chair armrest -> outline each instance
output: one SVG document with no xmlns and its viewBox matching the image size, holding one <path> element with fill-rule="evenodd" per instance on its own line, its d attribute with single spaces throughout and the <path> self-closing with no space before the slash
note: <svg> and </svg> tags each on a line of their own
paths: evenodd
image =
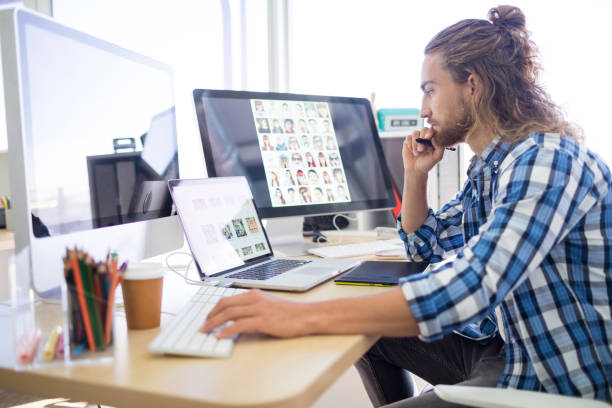
<svg viewBox="0 0 612 408">
<path fill-rule="evenodd" d="M 438 385 L 433 388 L 436 395 L 444 401 L 482 408 L 574 408 L 578 407 L 585 408 L 610 408 L 609 404 L 596 400 L 551 394 L 547 393 L 522 390 L 485 387 L 459 386 L 453 385 Z"/>
</svg>

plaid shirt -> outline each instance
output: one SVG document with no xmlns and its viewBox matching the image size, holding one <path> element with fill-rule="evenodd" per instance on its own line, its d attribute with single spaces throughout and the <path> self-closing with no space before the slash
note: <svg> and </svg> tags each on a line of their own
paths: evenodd
<svg viewBox="0 0 612 408">
<path fill-rule="evenodd" d="M 424 224 L 415 232 L 406 235 L 401 229 L 401 217 L 398 224 L 409 258 L 415 261 L 439 262 L 453 254 L 456 258 L 429 272 L 403 279 L 402 289 L 420 328 L 421 338 L 429 342 L 453 331 L 481 340 L 495 335 L 494 307 L 500 306 L 507 346 L 506 368 L 497 386 L 544 391 L 612 401 L 612 182 L 610 170 L 598 157 L 572 138 L 555 135 L 534 134 L 514 145 L 494 140 L 479 158 L 473 157 L 468 173 L 469 179 L 455 199 L 434 214 L 431 210 Z"/>
</svg>

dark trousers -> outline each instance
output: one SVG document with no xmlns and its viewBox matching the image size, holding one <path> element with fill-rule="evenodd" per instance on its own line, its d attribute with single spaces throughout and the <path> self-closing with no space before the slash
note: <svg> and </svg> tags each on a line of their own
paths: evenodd
<svg viewBox="0 0 612 408">
<path fill-rule="evenodd" d="M 443 401 L 432 392 L 413 397 L 413 386 L 408 372 L 413 373 L 431 384 L 455 384 L 490 387 L 495 387 L 503 372 L 505 364 L 505 345 L 498 335 L 488 345 L 483 345 L 455 334 L 451 334 L 438 341 L 428 343 L 415 338 L 382 338 L 355 364 L 370 399 L 375 407 L 390 404 L 392 408 L 407 407 L 457 407 L 460 406 Z"/>
</svg>

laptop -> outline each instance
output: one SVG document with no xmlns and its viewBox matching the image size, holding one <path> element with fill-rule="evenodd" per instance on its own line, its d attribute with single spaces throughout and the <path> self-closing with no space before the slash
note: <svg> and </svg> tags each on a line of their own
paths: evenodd
<svg viewBox="0 0 612 408">
<path fill-rule="evenodd" d="M 200 277 L 202 281 L 218 281 L 220 285 L 231 284 L 237 287 L 269 289 L 300 292 L 305 291 L 358 265 L 361 261 L 341 259 L 296 259 L 275 257 L 270 243 L 258 213 L 246 177 L 214 177 L 216 178 L 169 180 L 168 185 L 172 198 Z"/>
</svg>

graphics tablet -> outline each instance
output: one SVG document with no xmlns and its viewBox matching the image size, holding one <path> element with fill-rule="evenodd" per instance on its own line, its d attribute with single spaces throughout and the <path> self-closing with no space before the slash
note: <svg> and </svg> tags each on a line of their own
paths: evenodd
<svg viewBox="0 0 612 408">
<path fill-rule="evenodd" d="M 366 261 L 334 281 L 336 284 L 359 285 L 386 286 L 392 286 L 397 285 L 400 278 L 411 275 L 423 272 L 429 263 L 378 261 Z"/>
</svg>

